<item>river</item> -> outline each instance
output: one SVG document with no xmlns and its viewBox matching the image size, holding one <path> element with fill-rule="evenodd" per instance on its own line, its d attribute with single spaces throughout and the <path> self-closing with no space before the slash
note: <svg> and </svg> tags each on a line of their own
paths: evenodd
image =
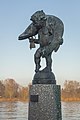
<svg viewBox="0 0 80 120">
<path fill-rule="evenodd" d="M 25 102 L 0 102 L 0 120 L 28 120 L 28 104 Z M 80 102 L 62 102 L 62 120 L 80 120 Z"/>
</svg>

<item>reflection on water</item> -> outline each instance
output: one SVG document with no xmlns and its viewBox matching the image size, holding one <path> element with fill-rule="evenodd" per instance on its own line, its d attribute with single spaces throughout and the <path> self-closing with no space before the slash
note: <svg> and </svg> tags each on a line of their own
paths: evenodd
<svg viewBox="0 0 80 120">
<path fill-rule="evenodd" d="M 80 120 L 80 102 L 62 102 L 62 110 L 63 120 Z"/>
<path fill-rule="evenodd" d="M 28 120 L 28 104 L 25 102 L 0 102 L 0 120 Z M 80 102 L 62 102 L 62 117 L 63 119 L 61 120 L 80 120 Z"/>
<path fill-rule="evenodd" d="M 15 120 L 13 119 L 18 120 L 27 120 L 27 103 L 26 102 L 22 103 L 24 102 L 1 102 L 0 105 L 0 120 Z"/>
</svg>

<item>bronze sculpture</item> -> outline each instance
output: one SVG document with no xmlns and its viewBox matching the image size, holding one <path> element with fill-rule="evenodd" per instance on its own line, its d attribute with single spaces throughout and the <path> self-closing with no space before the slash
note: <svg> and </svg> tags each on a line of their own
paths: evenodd
<svg viewBox="0 0 80 120">
<path fill-rule="evenodd" d="M 40 46 L 36 51 L 36 52 L 34 55 L 34 59 L 36 66 L 35 73 L 32 81 L 32 85 L 29 88 L 29 107 L 28 120 L 44 120 L 42 119 L 49 120 L 62 120 L 61 111 L 61 106 L 60 85 L 56 85 L 56 82 L 54 73 L 53 73 L 51 68 L 52 66 L 52 62 L 51 55 L 53 51 L 56 52 L 63 43 L 63 38 L 64 26 L 62 21 L 58 18 L 52 15 L 46 15 L 43 10 L 35 12 L 31 17 L 31 20 L 32 22 L 27 28 L 19 37 L 18 39 L 21 40 L 27 39 L 28 37 L 30 44 L 30 49 L 33 48 L 35 48 L 35 44 L 39 44 Z M 40 63 L 41 57 L 46 59 L 46 67 L 42 70 L 40 70 Z M 36 39 L 36 35 L 38 35 L 37 37 Z"/>
<path fill-rule="evenodd" d="M 52 71 L 51 66 L 52 66 L 52 62 L 51 55 L 53 51 L 56 52 L 57 52 L 57 51 L 59 48 L 61 44 L 62 46 L 63 40 L 62 36 L 63 38 L 64 27 L 63 22 L 58 18 L 52 15 L 46 15 L 43 11 L 43 10 L 40 11 L 39 11 L 36 12 L 32 15 L 30 20 L 33 22 L 27 27 L 27 28 L 18 38 L 19 40 L 23 40 L 28 38 L 30 43 L 30 48 L 34 48 L 35 46 L 35 44 L 40 44 L 40 46 L 37 50 L 34 56 L 34 59 L 36 66 L 35 72 L 37 72 L 35 73 L 39 72 L 40 66 L 41 68 L 40 63 L 41 57 L 46 59 L 46 68 L 45 68 L 46 70 L 51 72 Z M 35 38 L 37 37 L 35 37 L 38 33 L 38 39 Z"/>
</svg>

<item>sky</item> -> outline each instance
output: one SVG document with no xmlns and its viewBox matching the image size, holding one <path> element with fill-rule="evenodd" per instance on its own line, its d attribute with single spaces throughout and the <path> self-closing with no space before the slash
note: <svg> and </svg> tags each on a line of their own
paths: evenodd
<svg viewBox="0 0 80 120">
<path fill-rule="evenodd" d="M 33 79 L 35 67 L 34 60 L 34 54 L 37 49 L 40 46 L 36 46 L 36 48 L 31 50 L 29 48 L 29 43 L 28 39 L 21 41 L 18 40 L 18 36 L 24 31 L 31 22 L 30 19 L 31 15 L 35 12 L 39 10 L 42 10 L 47 14 L 53 15 L 58 17 L 63 21 L 64 25 L 64 36 L 63 34 L 64 42 L 63 44 L 55 54 L 53 51 L 52 58 L 52 62 L 53 60 L 52 66 L 52 70 L 54 73 L 56 78 L 57 84 L 63 85 L 65 80 L 76 80 L 80 82 L 80 34 L 80 0 L 32 0 L 0 0 L 0 80 L 4 80 L 8 78 L 12 78 L 16 80 L 16 82 L 22 85 L 28 85 Z M 42 68 L 46 67 L 45 66 L 45 61 L 43 58 L 41 62 Z"/>
</svg>

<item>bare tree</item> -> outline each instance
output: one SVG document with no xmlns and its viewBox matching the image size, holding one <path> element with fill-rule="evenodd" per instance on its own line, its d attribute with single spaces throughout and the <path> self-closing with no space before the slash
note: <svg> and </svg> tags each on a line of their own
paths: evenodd
<svg viewBox="0 0 80 120">
<path fill-rule="evenodd" d="M 28 100 L 28 87 L 20 87 L 19 90 L 19 98 L 23 100 Z"/>
<path fill-rule="evenodd" d="M 4 97 L 5 89 L 5 87 L 1 81 L 0 82 L 0 97 Z"/>
<path fill-rule="evenodd" d="M 16 83 L 14 79 L 6 79 L 5 82 L 5 97 L 10 98 L 10 99 L 16 97 L 17 97 L 18 84 Z"/>
<path fill-rule="evenodd" d="M 64 84 L 64 86 L 62 90 L 62 97 L 65 98 L 80 98 L 80 83 L 76 81 L 70 80 L 71 81 L 66 80 Z"/>
</svg>

